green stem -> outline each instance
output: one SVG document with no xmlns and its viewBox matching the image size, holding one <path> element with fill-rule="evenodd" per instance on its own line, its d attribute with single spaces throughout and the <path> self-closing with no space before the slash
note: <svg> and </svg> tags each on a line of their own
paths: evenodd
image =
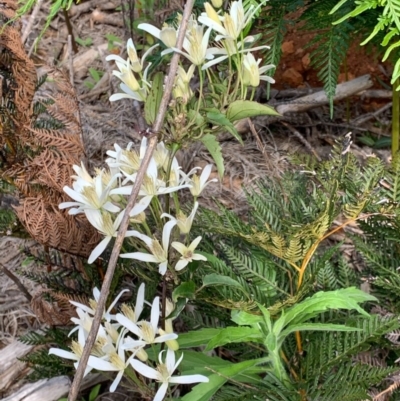
<svg viewBox="0 0 400 401">
<path fill-rule="evenodd" d="M 174 158 L 178 150 L 180 149 L 180 145 L 176 143 L 173 143 L 171 151 L 169 157 L 166 174 L 166 184 L 168 188 L 170 185 L 170 179 L 172 164 Z M 170 212 L 170 194 L 166 194 L 165 203 L 165 212 L 169 214 Z"/>
<path fill-rule="evenodd" d="M 203 88 L 204 82 L 203 71 L 202 71 L 200 66 L 198 66 L 199 75 L 200 81 L 199 96 L 198 100 L 197 113 L 199 113 L 201 104 L 202 104 L 203 98 L 202 100 L 203 94 Z"/>
<path fill-rule="evenodd" d="M 394 83 L 392 87 L 392 97 L 393 101 L 392 108 L 392 158 L 393 160 L 399 149 L 400 127 L 400 104 L 399 93 L 396 89 L 400 84 L 400 77 Z"/>
</svg>

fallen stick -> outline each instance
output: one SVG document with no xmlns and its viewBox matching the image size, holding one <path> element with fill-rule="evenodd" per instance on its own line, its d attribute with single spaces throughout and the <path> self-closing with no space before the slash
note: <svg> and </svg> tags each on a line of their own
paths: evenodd
<svg viewBox="0 0 400 401">
<path fill-rule="evenodd" d="M 121 4 L 117 4 L 109 1 L 103 4 L 97 0 L 92 0 L 76 5 L 72 6 L 69 11 L 70 17 L 72 17 L 76 18 L 82 14 L 90 11 L 95 8 L 99 8 L 101 10 L 112 10 L 117 8 Z"/>
<path fill-rule="evenodd" d="M 275 107 L 276 111 L 282 115 L 289 113 L 294 113 L 303 112 L 319 106 L 328 104 L 329 100 L 324 90 L 305 96 Z M 343 99 L 370 88 L 373 84 L 370 75 L 364 75 L 349 81 L 337 85 L 334 100 L 335 101 Z"/>
</svg>

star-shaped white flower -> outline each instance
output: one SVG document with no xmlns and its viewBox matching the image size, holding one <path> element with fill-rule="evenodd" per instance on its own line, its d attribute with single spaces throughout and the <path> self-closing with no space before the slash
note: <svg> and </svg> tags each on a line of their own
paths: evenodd
<svg viewBox="0 0 400 401">
<path fill-rule="evenodd" d="M 113 222 L 113 217 L 110 213 L 106 212 L 101 212 L 98 210 L 87 209 L 85 213 L 89 221 L 101 234 L 105 236 L 103 240 L 94 248 L 90 255 L 88 259 L 89 264 L 93 263 L 104 251 L 112 238 L 118 236 L 118 230 L 124 215 L 125 210 L 121 211 L 118 215 Z M 129 230 L 125 233 L 125 237 L 132 236 L 134 232 Z"/>
<path fill-rule="evenodd" d="M 88 366 L 101 371 L 114 371 L 118 372 L 118 373 L 110 387 L 110 392 L 114 392 L 116 389 L 124 374 L 125 370 L 128 366 L 133 358 L 135 357 L 135 352 L 126 359 L 125 351 L 122 347 L 123 342 L 122 339 L 123 332 L 121 332 L 120 336 L 117 342 L 117 349 L 111 344 L 106 344 L 103 348 L 103 352 L 105 353 L 105 357 L 90 356 L 88 360 Z"/>
<path fill-rule="evenodd" d="M 79 179 L 73 182 L 73 188 L 66 186 L 62 189 L 76 202 L 64 202 L 59 205 L 60 209 L 71 208 L 68 213 L 73 215 L 91 210 L 98 210 L 102 209 L 114 213 L 118 213 L 121 209 L 112 203 L 109 197 L 111 188 L 119 176 L 120 175 L 115 175 L 106 187 L 104 185 L 102 177 L 103 172 L 102 171 L 92 180 L 92 184 L 89 183 L 87 179 L 83 179 L 79 177 Z M 78 172 L 78 174 L 84 174 L 79 172 Z"/>
<path fill-rule="evenodd" d="M 194 168 L 185 176 L 185 180 L 187 184 L 189 184 L 190 191 L 192 195 L 196 198 L 199 196 L 206 186 L 213 182 L 217 182 L 218 181 L 217 177 L 208 181 L 210 175 L 212 170 L 212 164 L 207 164 L 204 168 L 200 176 L 193 174 L 200 168 L 198 167 Z"/>
<path fill-rule="evenodd" d="M 204 26 L 198 25 L 196 21 L 192 20 L 189 24 L 185 37 L 183 44 L 184 52 L 177 48 L 173 48 L 174 51 L 179 53 L 185 57 L 193 64 L 197 66 L 202 65 L 205 61 L 214 58 L 213 54 L 209 52 L 208 45 L 210 36 L 212 28 L 208 28 L 204 34 Z"/>
<path fill-rule="evenodd" d="M 68 359 L 74 361 L 74 365 L 75 369 L 77 369 L 82 355 L 85 343 L 85 340 L 77 342 L 73 340 L 70 346 L 71 351 L 67 351 L 62 349 L 54 348 L 49 348 L 49 355 L 55 355 L 65 359 Z M 84 377 L 94 368 L 88 365 L 87 365 L 84 372 Z"/>
<path fill-rule="evenodd" d="M 194 218 L 198 208 L 199 204 L 197 201 L 194 204 L 194 206 L 192 211 L 188 217 L 182 212 L 180 211 L 178 212 L 176 217 L 166 213 L 161 214 L 161 218 L 168 217 L 171 221 L 175 221 L 179 229 L 181 234 L 187 234 L 190 232 Z"/>
<path fill-rule="evenodd" d="M 273 65 L 267 65 L 259 68 L 259 66 L 262 60 L 258 59 L 256 62 L 254 55 L 249 52 L 244 56 L 242 70 L 243 68 L 243 84 L 247 86 L 258 87 L 260 83 L 260 79 L 271 83 L 275 83 L 275 80 L 267 75 L 263 75 L 263 73 L 276 67 Z"/>
<path fill-rule="evenodd" d="M 100 291 L 97 287 L 93 287 L 93 298 L 89 302 L 89 306 L 75 301 L 70 301 L 71 304 L 84 311 L 93 317 L 96 311 L 98 302 L 100 298 Z M 130 290 L 126 289 L 120 292 L 113 301 L 110 305 L 108 309 L 103 314 L 103 318 L 106 322 L 110 322 L 115 319 L 115 315 L 112 315 L 111 312 L 120 298 L 124 294 Z"/>
<path fill-rule="evenodd" d="M 123 254 L 120 254 L 120 257 L 134 259 L 146 262 L 154 263 L 158 263 L 159 267 L 159 273 L 163 275 L 166 273 L 168 262 L 168 256 L 169 244 L 171 232 L 176 223 L 175 221 L 168 221 L 164 226 L 162 236 L 162 245 L 157 239 L 153 239 L 144 234 L 137 231 L 132 231 L 131 235 L 140 239 L 145 243 L 150 252 L 151 253 L 137 252 Z"/>
<path fill-rule="evenodd" d="M 160 312 L 159 297 L 155 297 L 152 305 L 151 312 L 150 322 L 146 321 L 133 322 L 122 314 L 116 314 L 116 320 L 123 326 L 138 337 L 138 340 L 134 340 L 130 338 L 127 338 L 124 343 L 123 348 L 128 350 L 142 348 L 147 345 L 158 343 L 162 343 L 170 340 L 174 340 L 178 338 L 178 335 L 174 333 L 170 333 L 158 336 L 159 332 L 158 324 L 159 322 Z"/>
<path fill-rule="evenodd" d="M 202 238 L 203 237 L 199 236 L 187 247 L 183 244 L 179 242 L 172 242 L 171 246 L 175 249 L 182 255 L 175 267 L 175 271 L 179 271 L 186 267 L 188 264 L 194 260 L 201 260 L 206 261 L 207 259 L 205 256 L 195 253 L 195 251 Z"/>
<path fill-rule="evenodd" d="M 148 378 L 155 380 L 161 384 L 154 398 L 154 401 L 162 401 L 167 391 L 169 384 L 186 384 L 203 382 L 207 382 L 210 380 L 205 376 L 200 374 L 179 376 L 172 376 L 174 372 L 183 359 L 183 353 L 177 362 L 175 364 L 175 352 L 169 348 L 168 350 L 159 352 L 159 363 L 156 370 L 153 368 L 135 359 L 130 360 L 131 366 L 140 374 Z M 164 352 L 167 352 L 165 362 L 163 362 L 162 357 Z"/>
</svg>

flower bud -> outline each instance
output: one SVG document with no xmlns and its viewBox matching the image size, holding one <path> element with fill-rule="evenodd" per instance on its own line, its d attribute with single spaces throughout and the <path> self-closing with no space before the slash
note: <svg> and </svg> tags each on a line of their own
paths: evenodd
<svg viewBox="0 0 400 401">
<path fill-rule="evenodd" d="M 174 351 L 177 351 L 179 348 L 179 342 L 178 344 L 177 340 L 167 340 L 165 342 L 168 348 Z M 167 334 L 164 330 L 160 329 L 159 330 L 159 334 L 162 335 Z"/>
<path fill-rule="evenodd" d="M 222 7 L 223 1 L 221 0 L 211 0 L 211 2 L 213 6 L 213 7 L 218 8 Z"/>
</svg>

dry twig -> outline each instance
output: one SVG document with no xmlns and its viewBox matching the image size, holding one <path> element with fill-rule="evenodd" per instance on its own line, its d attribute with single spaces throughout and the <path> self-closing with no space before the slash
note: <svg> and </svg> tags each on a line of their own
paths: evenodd
<svg viewBox="0 0 400 401">
<path fill-rule="evenodd" d="M 122 245 L 129 223 L 129 214 L 135 203 L 149 163 L 157 143 L 157 136 L 154 135 L 150 137 L 146 153 L 143 159 L 125 211 L 111 255 L 98 302 L 91 329 L 86 342 L 71 388 L 67 401 L 75 401 L 77 397 L 87 363 L 98 332 L 103 313 L 115 270 L 116 265 Z M 179 53 L 175 52 L 170 64 L 170 68 L 161 103 L 159 113 L 154 124 L 153 131 L 156 134 L 161 128 L 163 123 L 173 86 L 175 75 L 178 67 Z M 187 0 L 177 41 L 177 48 L 182 48 L 183 41 L 187 26 L 192 10 L 194 0 Z"/>
</svg>

